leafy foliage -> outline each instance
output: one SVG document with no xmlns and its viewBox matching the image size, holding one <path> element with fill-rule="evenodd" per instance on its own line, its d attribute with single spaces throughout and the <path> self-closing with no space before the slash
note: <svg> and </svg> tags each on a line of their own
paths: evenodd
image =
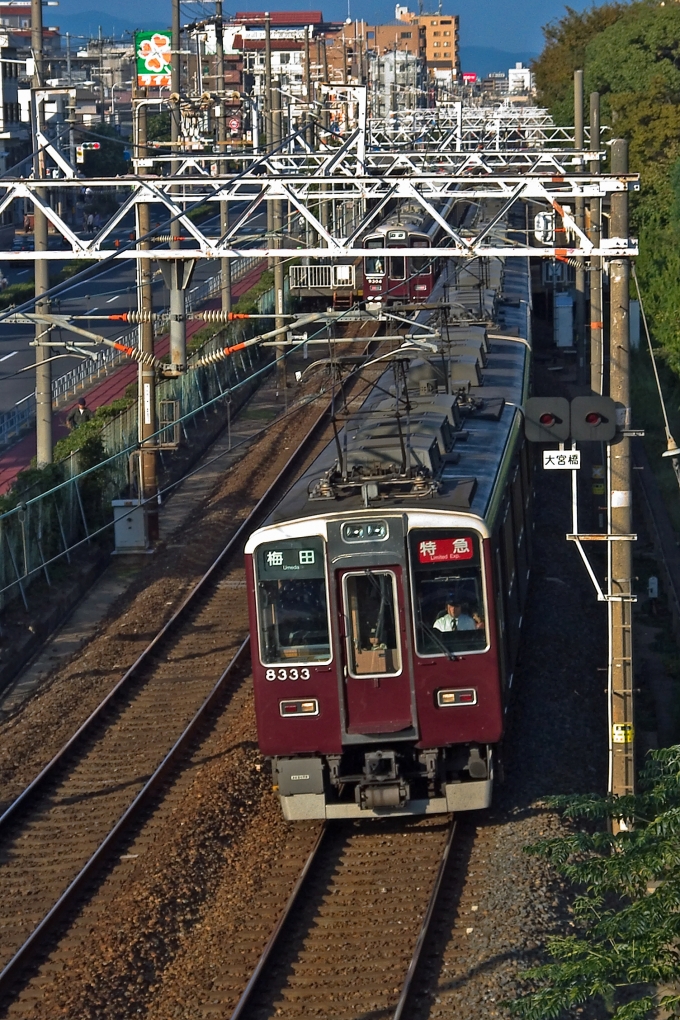
<svg viewBox="0 0 680 1020">
<path fill-rule="evenodd" d="M 551 798 L 549 805 L 562 810 L 565 817 L 584 826 L 565 837 L 541 840 L 526 850 L 544 859 L 580 890 L 574 904 L 575 934 L 549 938 L 547 948 L 553 962 L 534 968 L 525 974 L 534 983 L 534 991 L 510 1004 L 512 1014 L 525 1020 L 554 1020 L 573 1008 L 599 998 L 609 1007 L 615 1020 L 641 1020 L 655 1015 L 658 1008 L 674 1010 L 680 1006 L 680 994 L 654 995 L 649 987 L 677 981 L 680 961 L 680 745 L 652 752 L 642 772 L 639 795 L 624 797 L 577 796 Z M 614 835 L 601 827 L 613 819 L 625 819 L 628 828 Z"/>
<path fill-rule="evenodd" d="M 536 83 L 541 102 L 550 109 L 558 124 L 573 124 L 573 71 L 584 67 L 586 46 L 597 35 L 616 22 L 628 6 L 621 3 L 606 3 L 580 12 L 566 6 L 567 14 L 557 22 L 552 22 L 543 28 L 545 47 L 533 65 Z"/>
<path fill-rule="evenodd" d="M 603 121 L 609 123 L 615 136 L 629 138 L 631 170 L 641 172 L 641 189 L 631 206 L 632 231 L 641 240 L 637 269 L 654 333 L 662 352 L 676 372 L 680 372 L 680 326 L 676 312 L 680 301 L 680 26 L 680 7 L 676 4 L 661 5 L 648 0 L 628 4 L 612 3 L 578 13 L 568 7 L 566 17 L 544 29 L 546 45 L 535 66 L 540 100 L 548 106 L 558 122 L 567 123 L 573 118 L 573 70 L 584 67 L 586 97 L 591 90 L 601 92 Z"/>
</svg>

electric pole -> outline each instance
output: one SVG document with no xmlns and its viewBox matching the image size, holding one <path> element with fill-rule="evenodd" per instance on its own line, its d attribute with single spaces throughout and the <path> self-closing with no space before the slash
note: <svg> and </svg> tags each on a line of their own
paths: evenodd
<svg viewBox="0 0 680 1020">
<path fill-rule="evenodd" d="M 171 83 L 171 147 L 173 155 L 179 155 L 179 144 L 181 128 L 180 87 L 180 61 L 181 39 L 180 14 L 180 0 L 172 0 Z M 173 161 L 172 166 L 173 176 L 178 171 L 178 163 Z"/>
<path fill-rule="evenodd" d="M 587 379 L 586 366 L 586 334 L 585 330 L 586 284 L 586 274 L 583 258 L 578 258 L 575 273 L 575 337 L 576 341 L 579 385 L 583 385 Z M 574 148 L 581 151 L 584 147 L 584 115 L 583 70 L 575 70 L 574 75 Z M 575 223 L 582 231 L 585 227 L 585 203 L 583 198 L 575 198 Z M 580 161 L 578 167 L 581 172 L 585 169 Z"/>
<path fill-rule="evenodd" d="M 608 602 L 610 645 L 609 673 L 611 740 L 610 792 L 615 795 L 633 794 L 635 787 L 632 620 L 631 472 L 630 438 L 624 434 L 609 445 L 609 467 L 608 474 L 610 533 L 613 537 L 609 542 L 609 569 Z M 618 428 L 625 431 L 631 429 L 629 321 L 629 260 L 625 256 L 610 261 L 610 395 L 616 403 Z M 610 227 L 612 237 L 628 239 L 628 191 L 612 192 Z M 622 175 L 628 173 L 628 141 L 615 138 L 611 144 L 611 174 Z"/>
<path fill-rule="evenodd" d="M 41 467 L 53 462 L 52 426 L 52 403 L 50 349 L 50 330 L 45 324 L 38 322 L 35 329 L 36 347 L 36 424 L 37 466 Z M 38 91 L 43 85 L 43 45 L 42 0 L 31 0 L 31 40 L 34 62 L 31 103 L 33 150 L 33 172 L 36 179 L 45 178 L 44 153 L 39 151 L 37 133 L 41 129 L 42 105 L 38 98 Z M 36 313 L 49 314 L 49 300 L 40 298 L 49 288 L 49 262 L 40 258 L 40 253 L 48 250 L 48 222 L 44 214 L 34 205 L 34 247 L 36 258 L 34 264 Z M 46 202 L 50 200 L 44 192 L 39 192 Z"/>
<path fill-rule="evenodd" d="M 215 23 L 216 37 L 216 64 L 218 105 L 217 130 L 219 154 L 225 157 L 227 136 L 226 127 L 225 89 L 222 5 L 222 0 L 216 0 L 216 19 Z M 223 257 L 220 261 L 221 269 L 221 300 L 222 310 L 226 312 L 231 311 L 232 304 L 231 297 L 231 260 Z M 228 231 L 228 204 L 220 201 L 220 230 L 222 238 Z"/>
<path fill-rule="evenodd" d="M 145 504 L 145 515 L 148 543 L 153 546 L 159 538 L 157 495 L 157 449 L 158 445 L 156 403 L 156 382 L 155 369 L 152 365 L 138 364 L 138 437 L 140 445 L 139 468 L 139 495 Z M 150 258 L 138 259 L 137 267 L 138 309 L 141 321 L 139 328 L 140 348 L 144 354 L 154 355 L 152 264 Z M 146 90 L 135 85 L 135 93 L 138 100 L 137 108 L 133 116 L 135 128 L 134 151 L 137 158 L 141 160 L 147 157 L 147 107 L 143 101 Z M 148 233 L 150 228 L 149 206 L 145 204 L 136 204 L 137 236 L 142 237 Z M 150 240 L 145 240 L 138 243 L 140 249 L 146 250 L 150 249 Z M 138 164 L 138 174 L 145 175 L 148 171 L 146 167 Z"/>
<path fill-rule="evenodd" d="M 284 271 L 282 259 L 276 256 L 273 260 L 275 311 L 275 325 L 277 329 L 285 326 L 284 314 Z M 279 78 L 272 82 L 271 97 L 271 111 L 272 143 L 273 147 L 279 146 L 282 138 L 281 83 Z M 283 207 L 281 199 L 277 199 L 272 202 L 272 214 L 273 246 L 277 248 L 281 247 L 283 224 Z M 283 391 L 285 399 L 287 386 L 285 355 L 286 347 L 277 347 L 279 389 Z"/>
<path fill-rule="evenodd" d="M 591 391 L 601 395 L 604 391 L 604 348 L 603 313 L 602 260 L 597 256 L 590 259 L 589 289 L 590 293 L 590 365 Z M 599 151 L 601 130 L 600 123 L 600 94 L 594 91 L 590 96 L 590 151 Z M 602 203 L 600 198 L 591 198 L 590 203 L 590 239 L 595 247 L 600 247 L 602 232 Z M 600 174 L 600 159 L 592 159 L 590 169 L 592 174 Z"/>
</svg>

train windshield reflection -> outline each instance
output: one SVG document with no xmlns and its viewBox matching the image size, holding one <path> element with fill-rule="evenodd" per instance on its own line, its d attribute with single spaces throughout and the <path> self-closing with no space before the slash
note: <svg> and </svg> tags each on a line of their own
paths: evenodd
<svg viewBox="0 0 680 1020">
<path fill-rule="evenodd" d="M 417 652 L 421 655 L 445 655 L 485 649 L 487 644 L 486 617 L 484 606 L 479 538 L 469 532 L 455 531 L 436 532 L 412 532 L 410 536 L 411 568 L 413 581 L 416 639 Z"/>
<path fill-rule="evenodd" d="M 261 662 L 266 665 L 329 661 L 331 657 L 323 542 L 319 537 L 299 540 L 284 540 L 258 548 L 256 557 L 257 591 Z"/>
<path fill-rule="evenodd" d="M 395 577 L 391 571 L 368 571 L 346 575 L 344 579 L 344 594 L 348 633 L 350 672 L 352 676 L 399 673 L 401 667 L 399 641 L 397 635 Z"/>
</svg>

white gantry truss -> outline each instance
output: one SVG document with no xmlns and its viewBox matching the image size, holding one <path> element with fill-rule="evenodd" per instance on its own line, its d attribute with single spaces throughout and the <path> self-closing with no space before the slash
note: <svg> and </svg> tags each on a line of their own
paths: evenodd
<svg viewBox="0 0 680 1020">
<path fill-rule="evenodd" d="M 87 179 L 94 202 L 98 191 L 117 192 L 121 205 L 93 238 L 81 238 L 57 211 L 66 191 L 84 186 L 82 180 L 0 181 L 0 214 L 20 200 L 26 210 L 41 209 L 61 239 L 61 246 L 38 254 L 48 260 L 156 259 L 265 257 L 334 259 L 387 253 L 387 248 L 365 248 L 365 239 L 387 210 L 396 206 L 427 216 L 441 227 L 440 239 L 430 252 L 434 256 L 471 258 L 483 256 L 614 257 L 638 254 L 635 240 L 610 236 L 596 247 L 570 215 L 576 199 L 607 199 L 612 193 L 638 189 L 638 175 L 595 175 L 587 173 L 506 173 L 453 175 L 445 171 L 393 176 L 381 174 L 349 176 L 332 172 L 260 176 L 267 168 L 258 166 L 230 176 L 187 175 L 150 178 Z M 121 242 L 119 235 L 139 203 L 153 206 L 153 220 L 161 224 L 149 235 L 152 251 L 136 248 L 137 237 Z M 216 217 L 221 203 L 228 202 L 235 218 L 226 234 L 206 233 L 188 214 L 197 207 L 214 204 Z M 533 216 L 540 211 L 560 218 L 570 246 L 537 243 L 533 231 Z M 276 238 L 266 236 L 264 214 L 269 203 L 285 203 L 288 227 Z M 456 227 L 471 204 L 483 202 L 492 211 L 491 218 L 477 226 Z M 496 229 L 519 202 L 526 206 L 526 231 Z M 33 251 L 7 251 L 2 254 L 7 261 L 33 261 L 37 255 Z M 392 255 L 413 254 L 407 249 L 389 247 Z"/>
</svg>

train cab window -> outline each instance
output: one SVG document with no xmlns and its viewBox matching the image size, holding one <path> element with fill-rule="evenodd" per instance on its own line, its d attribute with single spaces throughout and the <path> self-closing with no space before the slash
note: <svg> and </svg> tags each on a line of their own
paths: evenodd
<svg viewBox="0 0 680 1020">
<path fill-rule="evenodd" d="M 324 544 L 320 537 L 284 540 L 260 546 L 256 552 L 255 563 L 261 661 L 264 665 L 277 664 L 326 662 L 331 660 L 330 638 L 327 601 Z"/>
<path fill-rule="evenodd" d="M 401 669 L 401 656 L 396 621 L 396 580 L 393 572 L 365 570 L 360 573 L 345 574 L 343 581 L 349 664 L 349 672 L 354 677 L 397 674 Z"/>
<path fill-rule="evenodd" d="M 479 537 L 470 531 L 458 530 L 417 531 L 410 532 L 409 540 L 417 653 L 421 655 L 433 656 L 485 650 L 487 646 L 486 616 L 482 578 L 481 544 Z"/>
<path fill-rule="evenodd" d="M 418 275 L 431 275 L 432 271 L 432 257 L 410 257 L 409 261 L 411 272 Z M 430 246 L 428 238 L 419 238 L 417 237 L 411 240 L 411 248 L 429 248 Z"/>
<path fill-rule="evenodd" d="M 406 275 L 405 270 L 405 265 L 406 259 L 402 256 L 392 256 L 390 259 L 390 269 L 389 273 L 390 279 L 397 280 L 404 280 Z"/>
<path fill-rule="evenodd" d="M 364 271 L 367 276 L 382 276 L 385 272 L 385 258 L 380 254 L 375 256 L 366 256 L 364 263 Z M 366 245 L 367 249 L 376 248 L 382 248 L 385 240 L 381 237 L 376 237 L 372 238 L 367 238 Z"/>
</svg>

